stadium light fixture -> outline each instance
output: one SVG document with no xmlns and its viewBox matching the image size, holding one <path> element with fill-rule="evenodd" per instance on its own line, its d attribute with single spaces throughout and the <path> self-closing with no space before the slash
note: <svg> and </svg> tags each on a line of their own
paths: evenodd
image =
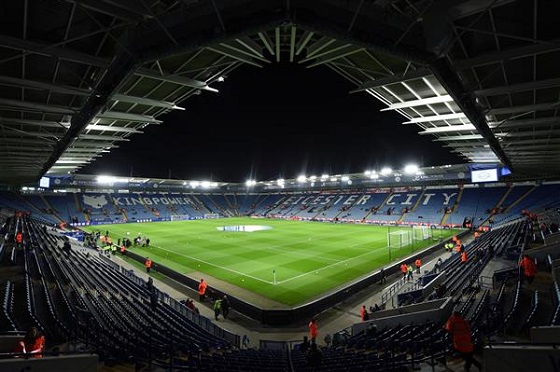
<svg viewBox="0 0 560 372">
<path fill-rule="evenodd" d="M 328 179 L 329 177 L 329 175 L 328 174 L 325 174 L 321 175 L 321 180 L 324 181 Z"/>
<path fill-rule="evenodd" d="M 371 178 L 369 179 L 378 179 L 379 177 L 379 175 L 377 173 L 373 172 L 372 172 L 369 177 Z"/>
<path fill-rule="evenodd" d="M 298 175 L 297 181 L 301 183 L 307 182 L 306 181 L 306 176 L 304 175 L 300 175 L 299 177 Z"/>
<path fill-rule="evenodd" d="M 128 179 L 124 179 L 122 178 L 105 175 L 99 175 L 96 180 L 98 184 L 103 184 L 107 185 L 116 183 L 121 182 L 121 183 L 128 182 Z"/>
<path fill-rule="evenodd" d="M 341 181 L 345 182 L 349 181 L 350 177 L 349 179 L 349 176 L 345 175 L 341 177 Z"/>
<path fill-rule="evenodd" d="M 281 178 L 276 181 L 277 183 L 277 185 L 282 186 L 285 184 L 285 180 Z"/>
<path fill-rule="evenodd" d="M 197 181 L 192 181 L 191 180 L 190 185 L 193 189 L 199 186 L 201 184 Z"/>
<path fill-rule="evenodd" d="M 406 174 L 415 174 L 418 172 L 419 168 L 417 165 L 413 164 L 410 164 L 405 166 L 404 170 Z"/>
<path fill-rule="evenodd" d="M 389 167 L 385 167 L 381 170 L 381 174 L 385 176 L 388 175 L 390 175 L 392 173 L 392 169 Z"/>
<path fill-rule="evenodd" d="M 246 182 L 246 186 L 249 187 L 255 186 L 257 182 L 254 180 L 247 180 Z"/>
</svg>

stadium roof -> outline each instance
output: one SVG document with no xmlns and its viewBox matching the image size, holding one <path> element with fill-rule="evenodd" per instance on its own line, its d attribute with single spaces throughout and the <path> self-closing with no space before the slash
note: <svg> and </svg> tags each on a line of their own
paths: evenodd
<svg viewBox="0 0 560 372">
<path fill-rule="evenodd" d="M 288 61 L 312 68 L 329 68 L 355 84 L 354 92 L 366 92 L 403 116 L 402 125 L 418 125 L 420 135 L 428 135 L 472 163 L 501 163 L 516 173 L 535 175 L 560 174 L 560 29 L 557 24 L 560 2 L 496 0 L 337 0 L 311 1 L 241 0 L 237 1 L 203 0 L 73 0 L 49 1 L 9 0 L 1 1 L 0 65 L 0 183 L 14 185 L 38 180 L 44 174 L 60 175 L 72 173 L 140 133 L 148 126 L 161 124 L 161 115 L 180 108 L 181 102 L 203 91 L 215 92 L 215 82 L 244 64 L 260 67 L 276 61 Z"/>
</svg>

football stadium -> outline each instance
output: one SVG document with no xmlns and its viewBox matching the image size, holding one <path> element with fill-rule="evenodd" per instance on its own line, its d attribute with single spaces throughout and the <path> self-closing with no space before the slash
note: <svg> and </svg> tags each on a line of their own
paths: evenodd
<svg viewBox="0 0 560 372">
<path fill-rule="evenodd" d="M 0 371 L 289 371 L 557 371 L 560 358 L 560 123 L 558 110 L 560 91 L 557 14 L 560 2 L 499 0 L 420 1 L 390 0 L 313 1 L 127 0 L 7 0 L 0 5 L 0 156 Z M 295 165 L 289 152 L 314 151 L 312 116 L 294 119 L 295 126 L 261 126 L 267 137 L 235 128 L 235 114 L 204 102 L 200 95 L 242 94 L 223 85 L 254 87 L 244 73 L 252 69 L 277 74 L 282 65 L 331 73 L 315 81 L 314 91 L 328 92 L 339 78 L 352 86 L 345 94 L 360 94 L 393 116 L 371 118 L 375 147 L 363 147 L 354 128 L 370 124 L 343 123 L 336 126 L 333 145 L 318 155 L 326 161 L 356 157 L 372 164 L 363 170 L 345 166 L 343 171 L 316 169 L 308 158 Z M 270 176 L 258 151 L 250 173 L 224 179 L 208 159 L 240 162 L 226 142 L 251 155 L 245 144 L 281 148 L 286 156 Z M 130 158 L 152 165 L 154 174 L 95 174 L 87 171 L 104 160 L 125 170 Z M 396 154 L 417 147 L 430 160 L 435 148 L 450 152 L 435 163 L 397 164 Z M 210 177 L 177 177 L 172 171 L 195 159 Z M 223 111 L 233 122 L 229 128 L 194 116 L 195 111 Z M 184 127 L 209 127 L 211 134 L 189 137 L 176 127 L 178 117 Z M 339 121 L 337 109 L 324 101 L 320 109 Z M 203 151 L 176 152 L 176 142 L 187 148 L 202 143 Z M 413 137 L 398 136 L 400 127 L 416 128 Z M 252 113 L 275 119 L 263 104 Z M 287 102 L 286 93 L 276 92 L 275 103 Z M 143 137 L 153 142 L 130 150 Z M 169 138 L 160 149 L 157 138 Z M 155 172 L 168 168 L 168 178 Z"/>
</svg>

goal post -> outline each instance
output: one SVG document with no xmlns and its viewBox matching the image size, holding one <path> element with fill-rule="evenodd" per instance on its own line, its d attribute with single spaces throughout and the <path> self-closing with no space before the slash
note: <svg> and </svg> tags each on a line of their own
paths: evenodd
<svg viewBox="0 0 560 372">
<path fill-rule="evenodd" d="M 408 246 L 411 244 L 411 235 L 409 229 L 404 229 L 400 230 L 388 231 L 387 236 L 388 247 L 395 248 L 400 248 Z"/>
<path fill-rule="evenodd" d="M 170 220 L 173 221 L 177 221 L 188 220 L 190 219 L 190 215 L 186 214 L 173 214 L 170 216 Z"/>
<path fill-rule="evenodd" d="M 413 226 L 412 231 L 413 240 L 414 242 L 426 240 L 431 240 L 432 238 L 432 230 L 430 226 Z"/>
</svg>

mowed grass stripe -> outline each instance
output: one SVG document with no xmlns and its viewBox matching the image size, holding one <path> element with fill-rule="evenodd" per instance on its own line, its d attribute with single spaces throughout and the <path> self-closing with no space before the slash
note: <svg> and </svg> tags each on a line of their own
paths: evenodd
<svg viewBox="0 0 560 372">
<path fill-rule="evenodd" d="M 183 273 L 198 271 L 252 291 L 288 305 L 297 305 L 386 265 L 389 260 L 387 241 L 388 228 L 368 225 L 337 224 L 246 218 L 129 224 L 87 227 L 89 231 L 100 229 L 103 234 L 108 229 L 115 242 L 117 237 L 128 236 L 132 239 L 139 233 L 150 238 L 152 247 L 135 247 L 131 249 L 139 254 L 149 256 L 156 262 Z M 216 227 L 236 225 L 264 225 L 273 227 L 269 230 L 249 232 L 230 232 L 216 229 Z M 419 247 L 391 248 L 392 260 L 410 254 Z M 448 230 L 439 234 L 449 236 L 457 232 Z M 277 284 L 273 284 L 273 269 L 276 273 Z M 423 242 L 424 247 L 432 242 Z M 397 231 L 396 227 L 391 227 L 391 231 Z"/>
</svg>

